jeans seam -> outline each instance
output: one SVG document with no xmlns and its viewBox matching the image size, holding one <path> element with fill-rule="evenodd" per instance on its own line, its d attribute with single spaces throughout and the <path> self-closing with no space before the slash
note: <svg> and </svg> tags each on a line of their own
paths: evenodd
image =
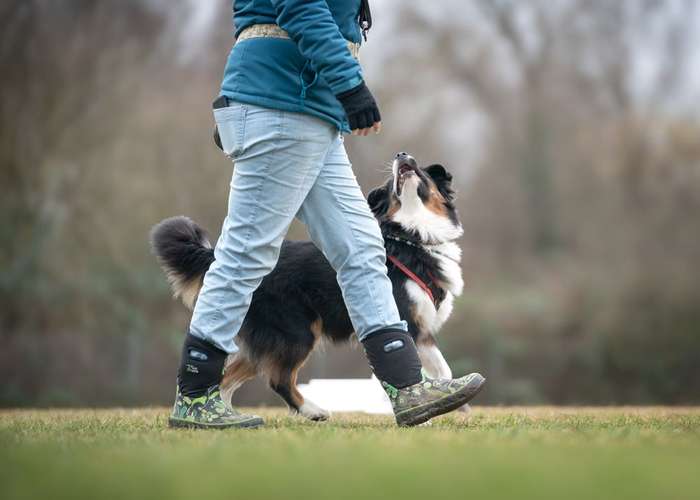
<svg viewBox="0 0 700 500">
<path fill-rule="evenodd" d="M 266 155 L 266 160 L 260 173 L 264 174 L 262 179 L 256 189 L 255 196 L 255 202 L 252 208 L 247 224 L 247 230 L 243 239 L 243 244 L 241 253 L 244 253 L 248 251 L 248 245 L 252 233 L 254 220 L 259 211 L 260 203 L 260 194 L 263 188 L 264 180 L 270 165 L 270 155 Z M 233 282 L 240 276 L 240 267 L 236 267 L 227 281 L 227 286 L 230 287 Z M 237 336 L 238 331 L 233 337 Z"/>
<path fill-rule="evenodd" d="M 291 214 L 290 225 L 293 220 L 298 212 L 316 180 L 321 173 L 325 165 L 325 159 L 329 152 L 333 146 L 333 139 L 332 137 L 326 149 L 321 158 L 320 164 L 320 168 L 316 168 L 316 175 L 314 181 L 309 185 L 309 189 L 302 196 L 300 195 L 297 199 L 295 212 Z M 307 180 L 314 169 L 309 169 L 302 179 L 302 186 L 307 186 Z M 281 123 L 290 115 L 284 114 Z M 297 141 L 296 137 L 294 140 Z M 281 113 L 285 113 L 284 111 Z"/>
<path fill-rule="evenodd" d="M 246 104 L 240 104 L 240 118 L 241 123 L 238 140 L 239 139 L 238 149 L 241 154 L 245 147 L 245 140 L 246 122 L 248 107 Z"/>
</svg>

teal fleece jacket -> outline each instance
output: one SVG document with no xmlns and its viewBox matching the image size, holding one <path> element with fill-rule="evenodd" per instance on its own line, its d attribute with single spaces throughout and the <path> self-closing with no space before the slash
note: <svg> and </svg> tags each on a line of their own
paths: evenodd
<svg viewBox="0 0 700 500">
<path fill-rule="evenodd" d="M 349 132 L 345 113 L 335 96 L 357 86 L 363 82 L 362 70 L 357 60 L 353 58 L 347 46 L 347 41 L 359 43 L 362 37 L 358 22 L 361 0 L 234 0 L 233 5 L 233 19 L 236 36 L 247 27 L 256 24 L 277 24 L 289 34 L 290 39 L 267 38 L 252 38 L 234 44 L 227 61 L 220 93 L 235 101 L 281 110 L 310 114 L 334 124 L 340 131 Z"/>
</svg>

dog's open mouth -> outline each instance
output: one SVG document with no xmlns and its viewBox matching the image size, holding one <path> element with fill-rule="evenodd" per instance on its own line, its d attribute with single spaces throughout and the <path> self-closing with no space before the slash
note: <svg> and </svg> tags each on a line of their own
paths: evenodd
<svg viewBox="0 0 700 500">
<path fill-rule="evenodd" d="M 397 168 L 396 194 L 400 196 L 401 194 L 404 182 L 409 178 L 416 175 L 416 167 L 415 167 L 409 163 L 403 163 Z"/>
</svg>

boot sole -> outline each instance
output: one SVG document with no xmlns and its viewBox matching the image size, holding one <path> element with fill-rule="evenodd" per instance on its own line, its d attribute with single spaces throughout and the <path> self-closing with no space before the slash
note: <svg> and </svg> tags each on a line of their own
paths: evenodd
<svg viewBox="0 0 700 500">
<path fill-rule="evenodd" d="M 215 429 L 220 430 L 234 428 L 256 428 L 264 425 L 263 419 L 259 417 L 254 417 L 240 422 L 223 424 L 206 424 L 170 417 L 168 423 L 171 428 L 207 429 Z"/>
<path fill-rule="evenodd" d="M 486 380 L 483 376 L 477 373 L 467 385 L 458 391 L 433 402 L 414 408 L 405 411 L 395 416 L 398 425 L 404 427 L 409 427 L 421 424 L 435 417 L 455 410 L 472 400 L 480 391 Z"/>
</svg>

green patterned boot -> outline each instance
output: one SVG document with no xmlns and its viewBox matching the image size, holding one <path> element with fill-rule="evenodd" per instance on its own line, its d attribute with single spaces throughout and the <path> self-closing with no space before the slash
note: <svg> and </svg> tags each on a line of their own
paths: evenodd
<svg viewBox="0 0 700 500">
<path fill-rule="evenodd" d="M 363 347 L 373 370 L 391 400 L 397 424 L 401 426 L 414 426 L 425 422 L 434 417 L 454 410 L 462 406 L 475 397 L 485 382 L 485 378 L 476 372 L 458 379 L 428 379 L 422 372 L 421 364 L 414 341 L 408 333 L 401 330 L 385 329 L 369 335 L 362 340 Z"/>
<path fill-rule="evenodd" d="M 414 426 L 425 422 L 434 417 L 454 410 L 462 406 L 475 397 L 485 382 L 485 378 L 476 372 L 458 379 L 431 379 L 424 377 L 422 381 L 416 384 L 399 389 L 383 381 L 382 385 L 389 397 L 393 408 L 397 424 L 401 426 Z"/>
<path fill-rule="evenodd" d="M 253 415 L 248 415 L 240 413 L 226 405 L 221 397 L 219 387 L 213 386 L 207 390 L 206 394 L 196 398 L 192 398 L 182 395 L 178 388 L 172 414 L 169 419 L 169 426 L 174 427 L 181 427 L 211 429 L 240 428 L 260 427 L 264 423 L 261 417 Z"/>
</svg>

